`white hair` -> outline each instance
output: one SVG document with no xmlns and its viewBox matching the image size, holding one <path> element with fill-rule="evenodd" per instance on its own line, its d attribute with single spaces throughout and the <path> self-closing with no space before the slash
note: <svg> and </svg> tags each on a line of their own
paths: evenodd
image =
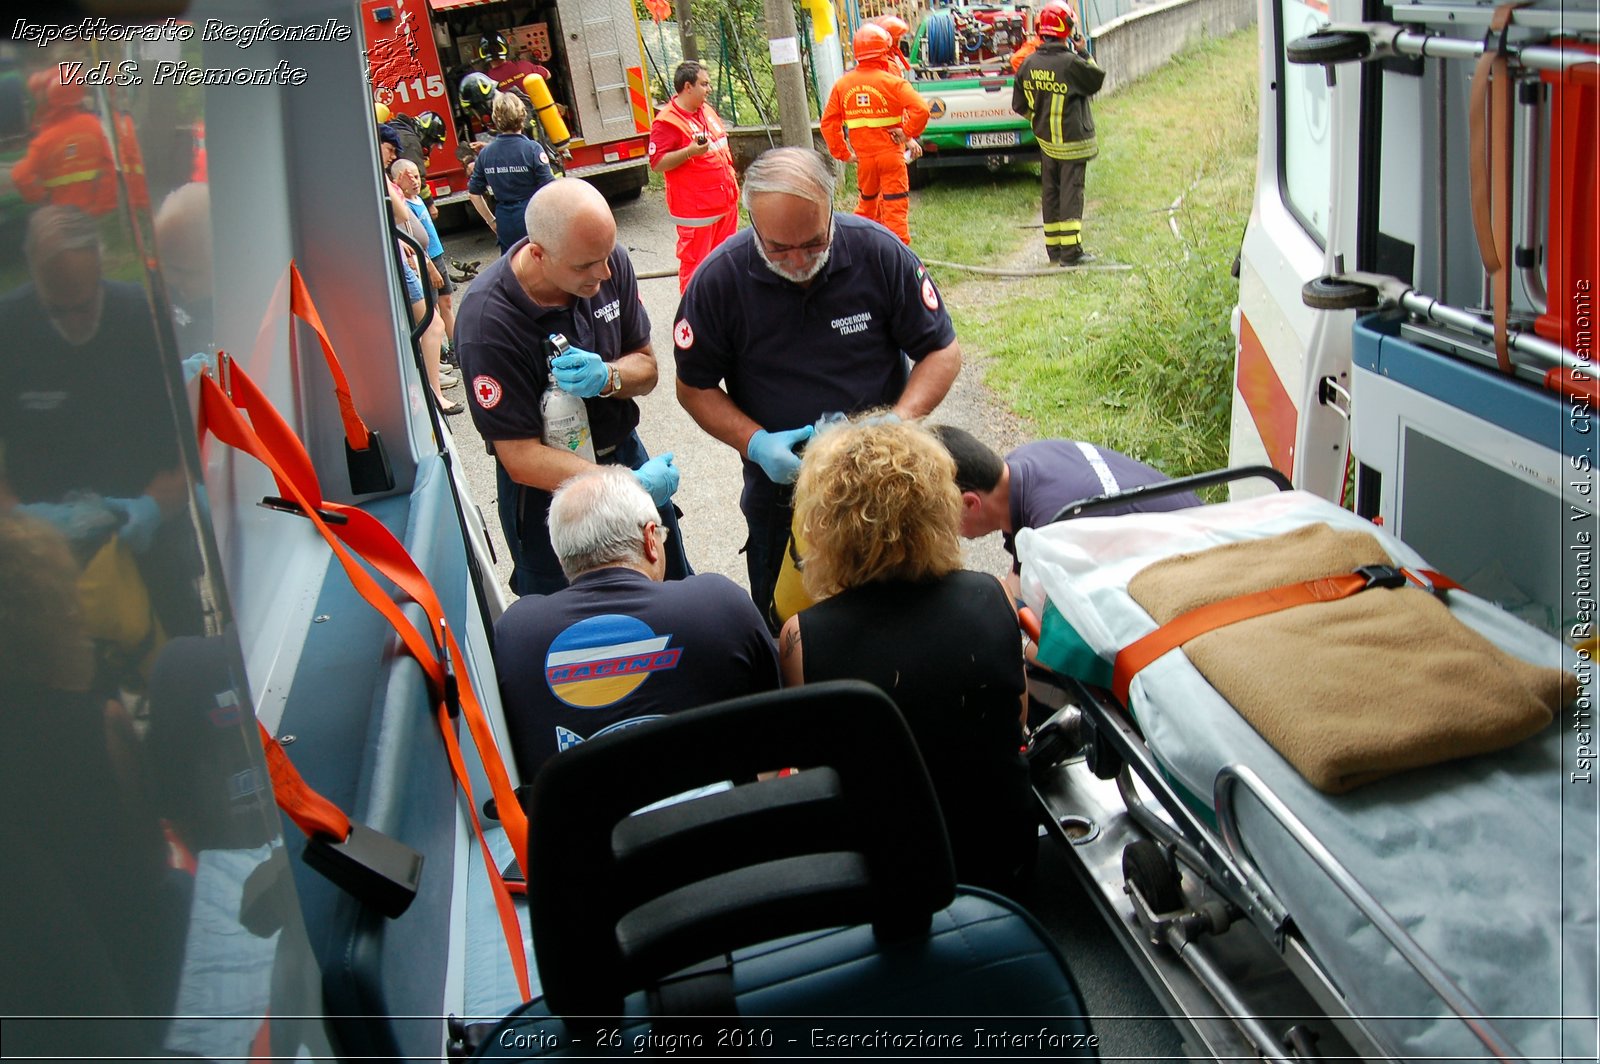
<svg viewBox="0 0 1600 1064">
<path fill-rule="evenodd" d="M 413 160 L 402 158 L 398 158 L 390 165 L 389 172 L 391 177 L 397 178 L 402 172 L 409 171 L 416 172 L 420 177 L 420 169 Z"/>
<path fill-rule="evenodd" d="M 554 493 L 548 512 L 549 540 L 566 576 L 570 579 L 597 568 L 614 564 L 644 564 L 641 532 L 650 522 L 660 522 L 659 513 L 651 498 L 630 469 L 609 464 L 577 475 L 563 482 Z"/>
<path fill-rule="evenodd" d="M 786 146 L 767 150 L 756 158 L 746 170 L 743 182 L 743 199 L 746 210 L 750 209 L 753 198 L 761 194 L 781 193 L 807 200 L 824 209 L 832 211 L 836 177 L 832 167 L 815 149 Z"/>
</svg>

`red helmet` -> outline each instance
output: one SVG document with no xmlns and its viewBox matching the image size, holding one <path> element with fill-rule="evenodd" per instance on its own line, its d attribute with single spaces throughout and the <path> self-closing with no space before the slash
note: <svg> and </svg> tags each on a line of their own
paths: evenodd
<svg viewBox="0 0 1600 1064">
<path fill-rule="evenodd" d="M 880 25 L 868 22 L 861 25 L 853 35 L 852 50 L 857 63 L 884 59 L 895 49 L 889 32 Z"/>
<path fill-rule="evenodd" d="M 1075 22 L 1071 9 L 1060 0 L 1050 0 L 1040 8 L 1035 21 L 1035 31 L 1040 38 L 1067 40 L 1074 34 Z"/>
<path fill-rule="evenodd" d="M 897 15 L 889 15 L 881 15 L 868 20 L 869 24 L 879 25 L 889 33 L 893 45 L 898 46 L 901 40 L 910 30 L 909 24 Z"/>
</svg>

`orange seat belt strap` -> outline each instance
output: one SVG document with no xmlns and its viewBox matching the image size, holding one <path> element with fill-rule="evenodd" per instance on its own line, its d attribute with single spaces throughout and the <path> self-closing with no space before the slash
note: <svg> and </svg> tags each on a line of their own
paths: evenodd
<svg viewBox="0 0 1600 1064">
<path fill-rule="evenodd" d="M 1515 0 L 1497 7 L 1492 17 L 1483 50 L 1476 63 L 1470 89 L 1469 116 L 1469 182 L 1473 224 L 1482 262 L 1490 278 L 1496 357 L 1502 371 L 1511 372 L 1508 325 L 1511 267 L 1511 208 L 1513 143 L 1511 77 L 1505 48 L 1507 32 L 1515 9 L 1525 4 L 1527 0 Z"/>
<path fill-rule="evenodd" d="M 321 318 L 297 265 L 290 261 L 290 306 L 291 314 L 304 320 L 316 333 L 332 378 L 347 442 L 355 449 L 365 449 L 368 445 L 371 433 L 356 409 L 347 379 Z"/>
<path fill-rule="evenodd" d="M 243 369 L 222 353 L 218 363 L 229 392 L 208 375 L 200 379 L 200 435 L 210 434 L 266 464 L 285 499 L 275 501 L 309 519 L 326 542 L 362 597 L 391 623 L 408 652 L 424 670 L 437 707 L 436 716 L 454 775 L 466 800 L 469 817 L 478 839 L 520 990 L 526 999 L 530 994 L 526 954 L 514 905 L 483 833 L 453 718 L 459 712 L 464 715 L 494 795 L 499 815 L 518 861 L 526 868 L 527 818 L 515 795 L 469 675 L 457 676 L 452 663 L 465 660 L 453 631 L 446 624 L 439 601 L 427 579 L 391 532 L 365 510 L 324 501 L 312 464 L 297 436 Z M 428 615 L 430 631 L 424 636 L 356 558 L 356 554 L 398 585 Z"/>
<path fill-rule="evenodd" d="M 343 811 L 308 785 L 278 743 L 258 720 L 258 727 L 277 804 L 307 836 L 321 834 L 343 841 L 350 833 L 350 821 Z"/>
<path fill-rule="evenodd" d="M 1147 665 L 1198 636 L 1236 622 L 1306 604 L 1335 601 L 1374 587 L 1402 587 L 1409 581 L 1427 590 L 1459 588 L 1459 584 L 1431 570 L 1412 571 L 1374 564 L 1351 573 L 1279 586 L 1215 602 L 1186 611 L 1120 650 L 1114 660 L 1112 688 L 1116 699 L 1126 707 L 1133 677 Z"/>
</svg>

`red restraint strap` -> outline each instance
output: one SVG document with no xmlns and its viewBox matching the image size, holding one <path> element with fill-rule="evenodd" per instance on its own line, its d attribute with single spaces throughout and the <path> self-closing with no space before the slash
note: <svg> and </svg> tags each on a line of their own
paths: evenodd
<svg viewBox="0 0 1600 1064">
<path fill-rule="evenodd" d="M 289 267 L 290 279 L 290 306 L 291 314 L 304 320 L 316 332 L 332 378 L 347 442 L 354 451 L 366 450 L 370 442 L 370 431 L 357 412 L 347 378 L 307 287 L 296 264 L 292 260 Z"/>
<path fill-rule="evenodd" d="M 1510 372 L 1508 319 L 1512 262 L 1511 227 L 1513 140 L 1512 78 L 1504 45 L 1514 11 L 1528 0 L 1515 0 L 1495 8 L 1482 52 L 1476 63 L 1469 94 L 1469 188 L 1473 223 L 1483 265 L 1490 278 L 1496 358 L 1502 371 Z"/>
<path fill-rule="evenodd" d="M 468 674 L 456 675 L 450 663 L 465 660 L 432 586 L 392 533 L 363 509 L 325 501 L 308 454 L 287 423 L 243 370 L 224 354 L 219 354 L 219 368 L 231 385 L 231 397 L 209 374 L 200 379 L 200 432 L 254 456 L 270 469 L 282 495 L 294 501 L 330 546 L 357 591 L 392 624 L 408 652 L 424 670 L 435 702 L 438 725 L 480 846 L 523 999 L 530 995 L 526 955 L 514 906 L 483 832 L 452 717 L 459 704 L 491 786 L 502 822 L 519 863 L 526 868 L 528 826 Z M 426 638 L 356 558 L 356 554 L 386 576 L 422 608 L 430 623 Z M 324 512 L 344 519 L 336 531 L 323 519 Z"/>
<path fill-rule="evenodd" d="M 258 727 L 277 804 L 308 837 L 321 834 L 338 841 L 346 839 L 350 832 L 350 820 L 339 808 L 308 785 L 274 738 L 258 720 Z"/>
<path fill-rule="evenodd" d="M 1127 705 L 1132 678 L 1147 665 L 1198 636 L 1233 623 L 1300 605 L 1338 600 L 1375 586 L 1389 586 L 1375 582 L 1368 574 L 1357 572 L 1276 587 L 1219 601 L 1187 611 L 1120 650 L 1113 664 L 1113 692 L 1120 704 Z M 1413 583 L 1425 588 L 1456 589 L 1460 585 L 1431 570 L 1396 570 Z"/>
</svg>

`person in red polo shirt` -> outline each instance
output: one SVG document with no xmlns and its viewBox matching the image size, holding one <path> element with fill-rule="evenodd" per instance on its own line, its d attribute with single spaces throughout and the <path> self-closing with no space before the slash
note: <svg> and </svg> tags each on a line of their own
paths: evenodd
<svg viewBox="0 0 1600 1064">
<path fill-rule="evenodd" d="M 675 96 L 658 111 L 650 132 L 649 157 L 651 168 L 665 176 L 667 206 L 678 232 L 676 251 L 680 264 L 680 292 L 684 290 L 698 265 L 719 244 L 733 234 L 738 226 L 738 186 L 727 134 L 716 111 L 705 101 L 710 89 L 709 73 L 703 65 L 692 60 L 681 63 L 674 72 Z"/>
</svg>

